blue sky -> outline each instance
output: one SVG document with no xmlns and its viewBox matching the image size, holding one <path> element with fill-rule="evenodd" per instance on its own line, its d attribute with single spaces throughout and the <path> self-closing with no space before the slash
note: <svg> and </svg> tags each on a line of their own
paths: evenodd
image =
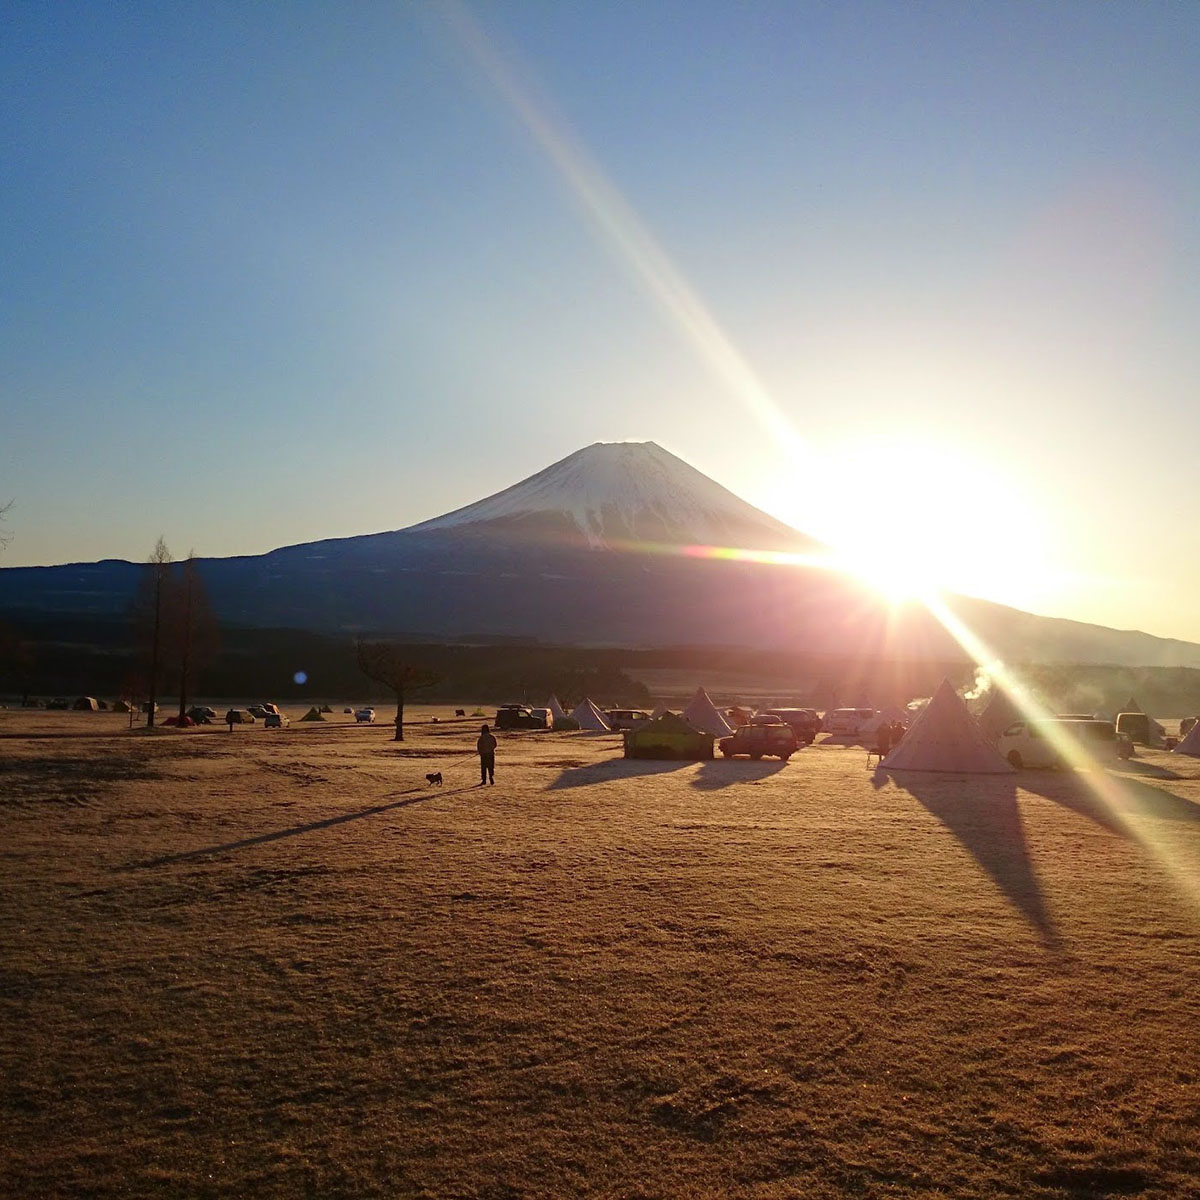
<svg viewBox="0 0 1200 1200">
<path fill-rule="evenodd" d="M 711 4 L 683 3 L 302 4 L 8 5 L 0 53 L 0 407 L 0 500 L 13 498 L 3 565 L 146 556 L 161 532 L 177 554 L 229 555 L 410 524 L 493 492 L 594 440 L 654 439 L 756 504 L 829 541 L 897 544 L 951 585 L 1040 611 L 1200 640 L 1191 515 L 1200 509 L 1192 446 L 1200 440 L 1200 164 L 1195 64 L 1200 58 L 1200 8 L 1193 4 Z M 529 128 L 479 56 L 478 43 L 563 143 L 602 180 L 737 354 L 791 435 L 785 436 L 720 375 Z"/>
</svg>

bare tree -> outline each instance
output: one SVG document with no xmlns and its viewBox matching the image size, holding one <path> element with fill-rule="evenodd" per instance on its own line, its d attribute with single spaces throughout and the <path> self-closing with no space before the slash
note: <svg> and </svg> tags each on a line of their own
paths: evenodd
<svg viewBox="0 0 1200 1200">
<path fill-rule="evenodd" d="M 152 727 L 155 723 L 156 699 L 161 677 L 168 621 L 171 610 L 171 564 L 173 560 L 164 538 L 160 536 L 148 560 L 148 570 L 142 574 L 134 604 L 136 617 L 148 638 L 149 666 L 147 684 L 148 695 L 147 726 Z"/>
<path fill-rule="evenodd" d="M 179 716 L 181 725 L 186 713 L 190 687 L 198 671 L 215 656 L 218 646 L 217 628 L 205 586 L 197 568 L 194 551 L 190 551 L 183 564 L 180 576 L 174 580 L 172 588 L 173 628 L 173 641 L 179 667 Z"/>
<path fill-rule="evenodd" d="M 368 677 L 392 690 L 396 698 L 395 741 L 403 741 L 403 712 L 407 693 L 434 685 L 439 679 L 439 675 L 430 669 L 410 661 L 408 648 L 395 643 L 383 642 L 368 642 L 360 639 L 356 644 L 357 665 Z"/>
<path fill-rule="evenodd" d="M 0 550 L 4 549 L 12 539 L 12 534 L 4 531 L 0 529 Z M 14 502 L 11 500 L 0 506 L 0 524 L 6 519 L 6 515 L 11 508 Z"/>
</svg>

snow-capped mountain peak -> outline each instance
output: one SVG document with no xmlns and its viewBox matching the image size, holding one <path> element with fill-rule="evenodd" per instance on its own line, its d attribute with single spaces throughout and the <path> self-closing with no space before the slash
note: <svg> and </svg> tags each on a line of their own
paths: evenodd
<svg viewBox="0 0 1200 1200">
<path fill-rule="evenodd" d="M 471 531 L 565 537 L 581 541 L 594 548 L 617 548 L 629 543 L 728 546 L 756 549 L 790 549 L 813 545 L 809 539 L 746 502 L 654 442 L 593 443 L 524 480 L 478 502 L 412 527 L 412 531 Z"/>
</svg>

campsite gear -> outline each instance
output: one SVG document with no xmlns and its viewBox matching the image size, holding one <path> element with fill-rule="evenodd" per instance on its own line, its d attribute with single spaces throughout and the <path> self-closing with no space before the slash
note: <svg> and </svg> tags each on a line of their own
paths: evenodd
<svg viewBox="0 0 1200 1200">
<path fill-rule="evenodd" d="M 900 744 L 891 750 L 879 766 L 888 770 L 1007 774 L 1014 769 L 988 742 L 948 679 L 943 679 L 933 697 L 913 723 Z"/>
<path fill-rule="evenodd" d="M 487 724 L 483 724 L 476 748 L 480 758 L 481 777 L 479 786 L 486 784 L 494 785 L 495 751 L 497 744 L 495 737 L 491 733 Z"/>
<path fill-rule="evenodd" d="M 664 759 L 709 760 L 713 758 L 713 735 L 698 731 L 680 716 L 668 712 L 624 734 L 624 757 L 632 759 Z"/>
</svg>

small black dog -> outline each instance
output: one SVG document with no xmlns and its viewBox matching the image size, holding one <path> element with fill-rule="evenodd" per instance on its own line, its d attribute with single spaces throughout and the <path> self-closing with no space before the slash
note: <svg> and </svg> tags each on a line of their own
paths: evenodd
<svg viewBox="0 0 1200 1200">
<path fill-rule="evenodd" d="M 425 776 L 429 785 L 442 785 L 443 781 L 441 772 L 432 772 L 434 773 L 429 773 Z"/>
</svg>

